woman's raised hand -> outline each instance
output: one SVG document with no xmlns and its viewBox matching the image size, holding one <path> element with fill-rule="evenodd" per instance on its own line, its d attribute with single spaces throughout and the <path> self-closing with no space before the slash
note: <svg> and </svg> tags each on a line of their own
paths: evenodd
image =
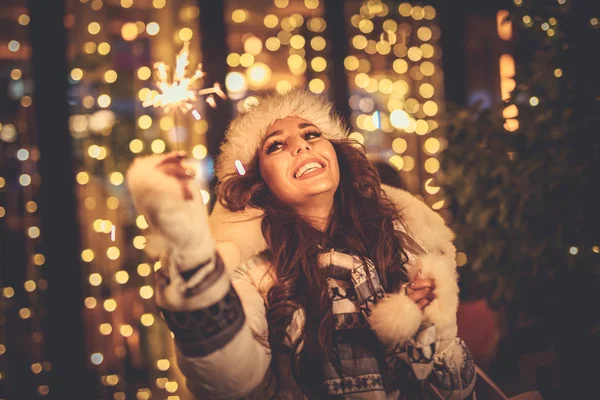
<svg viewBox="0 0 600 400">
<path fill-rule="evenodd" d="M 406 290 L 407 296 L 417 304 L 422 310 L 430 304 L 435 298 L 434 292 L 435 284 L 433 280 L 429 279 L 417 278 L 405 286 Z"/>
<path fill-rule="evenodd" d="M 162 155 L 156 155 L 137 157 L 127 172 L 127 182 L 135 205 L 138 212 L 144 215 L 154 234 L 159 236 L 160 242 L 168 247 L 180 258 L 179 262 L 183 269 L 191 268 L 212 252 L 212 238 L 209 231 L 208 222 L 208 215 L 202 196 L 200 185 L 195 179 L 195 171 L 191 165 L 186 165 L 187 156 L 179 152 Z"/>
</svg>

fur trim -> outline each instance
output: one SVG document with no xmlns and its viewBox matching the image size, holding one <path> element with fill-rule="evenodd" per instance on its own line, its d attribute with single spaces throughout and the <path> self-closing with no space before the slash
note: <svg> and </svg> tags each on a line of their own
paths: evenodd
<svg viewBox="0 0 600 400">
<path fill-rule="evenodd" d="M 217 242 L 228 242 L 237 248 L 239 259 L 238 265 L 233 266 L 234 270 L 241 264 L 255 255 L 266 249 L 266 243 L 262 234 L 261 223 L 264 214 L 262 210 L 253 208 L 247 208 L 246 210 L 238 212 L 231 212 L 224 207 L 217 201 L 209 218 L 209 223 L 212 235 Z"/>
<path fill-rule="evenodd" d="M 340 139 L 345 137 L 347 132 L 340 118 L 332 113 L 332 105 L 325 97 L 316 95 L 301 89 L 294 89 L 285 94 L 276 94 L 260 99 L 259 103 L 237 117 L 232 121 L 225 135 L 225 140 L 221 147 L 220 154 L 217 159 L 215 169 L 217 178 L 221 180 L 227 175 L 236 171 L 234 164 L 236 160 L 240 160 L 244 166 L 248 165 L 254 158 L 263 141 L 269 126 L 277 120 L 290 116 L 295 116 L 310 122 L 322 131 L 325 137 L 329 139 Z"/>
<path fill-rule="evenodd" d="M 379 339 L 385 344 L 390 345 L 398 343 L 402 344 L 407 340 L 414 336 L 422 323 L 423 313 L 416 303 L 415 303 L 402 292 L 397 293 L 388 294 L 372 308 L 372 312 L 368 319 L 371 328 L 376 334 Z"/>
<path fill-rule="evenodd" d="M 408 228 L 408 234 L 414 239 L 428 252 L 435 252 L 455 258 L 456 249 L 452 243 L 455 237 L 451 229 L 447 227 L 442 217 L 423 202 L 408 192 L 401 189 L 391 187 L 383 184 L 382 187 L 387 196 L 396 204 L 403 219 Z"/>
<path fill-rule="evenodd" d="M 424 316 L 424 322 L 430 322 L 436 324 L 437 336 L 438 340 L 452 338 L 456 336 L 456 317 L 459 300 L 458 296 L 459 290 L 457 281 L 458 277 L 456 270 L 456 264 L 454 260 L 448 257 L 437 254 L 428 254 L 421 257 L 417 260 L 417 266 L 420 270 L 419 277 L 427 279 L 433 279 L 435 283 L 434 293 L 436 298 L 423 310 Z"/>
</svg>

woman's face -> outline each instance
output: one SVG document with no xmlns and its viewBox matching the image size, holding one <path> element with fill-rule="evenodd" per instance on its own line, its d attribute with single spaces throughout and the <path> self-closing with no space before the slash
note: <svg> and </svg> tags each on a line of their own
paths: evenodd
<svg viewBox="0 0 600 400">
<path fill-rule="evenodd" d="M 268 128 L 266 138 L 262 146 L 259 150 L 259 166 L 261 174 L 269 189 L 279 200 L 296 209 L 321 201 L 331 204 L 339 183 L 339 169 L 336 152 L 330 141 L 324 138 L 318 128 L 307 121 L 294 116 L 290 116 L 276 121 Z"/>
</svg>

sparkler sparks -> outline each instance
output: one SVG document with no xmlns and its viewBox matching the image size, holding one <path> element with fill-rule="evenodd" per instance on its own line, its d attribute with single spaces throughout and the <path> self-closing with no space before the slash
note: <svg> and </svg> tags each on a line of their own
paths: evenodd
<svg viewBox="0 0 600 400">
<path fill-rule="evenodd" d="M 205 95 L 209 95 L 206 100 L 208 104 L 214 107 L 216 103 L 212 94 L 217 94 L 220 98 L 227 99 L 219 83 L 215 83 L 212 88 L 201 89 L 197 93 L 193 87 L 196 81 L 206 75 L 202 70 L 202 64 L 198 64 L 192 76 L 187 77 L 187 68 L 189 64 L 189 42 L 186 41 L 176 58 L 176 64 L 172 79 L 169 76 L 169 67 L 163 62 L 157 62 L 154 66 L 157 77 L 156 84 L 160 90 L 160 93 L 144 101 L 142 106 L 146 107 L 150 106 L 163 108 L 167 113 L 172 109 L 178 109 L 186 113 L 194 108 L 194 104 L 197 100 L 197 94 L 201 96 Z M 198 110 L 194 110 L 194 116 L 199 115 Z"/>
</svg>

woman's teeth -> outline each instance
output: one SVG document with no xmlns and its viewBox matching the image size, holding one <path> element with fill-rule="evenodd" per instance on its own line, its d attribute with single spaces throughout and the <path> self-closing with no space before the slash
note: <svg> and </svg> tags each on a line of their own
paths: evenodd
<svg viewBox="0 0 600 400">
<path fill-rule="evenodd" d="M 310 162 L 299 168 L 299 169 L 294 176 L 296 177 L 294 178 L 298 178 L 300 177 L 306 173 L 323 167 L 320 163 L 316 162 Z"/>
</svg>

